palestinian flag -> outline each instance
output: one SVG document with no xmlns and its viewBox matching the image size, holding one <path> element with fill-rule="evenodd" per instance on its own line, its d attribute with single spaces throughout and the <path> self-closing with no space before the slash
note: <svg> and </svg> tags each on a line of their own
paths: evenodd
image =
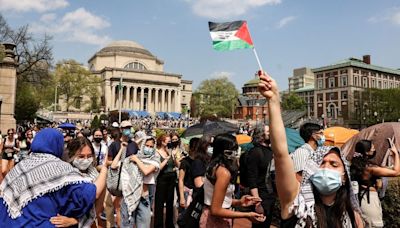
<svg viewBox="0 0 400 228">
<path fill-rule="evenodd" d="M 209 27 L 211 36 L 213 43 L 213 48 L 220 51 L 229 50 L 249 48 L 254 48 L 253 43 L 250 34 L 248 30 L 247 23 L 246 21 L 235 21 L 233 22 L 217 23 L 213 22 L 209 22 Z"/>
</svg>

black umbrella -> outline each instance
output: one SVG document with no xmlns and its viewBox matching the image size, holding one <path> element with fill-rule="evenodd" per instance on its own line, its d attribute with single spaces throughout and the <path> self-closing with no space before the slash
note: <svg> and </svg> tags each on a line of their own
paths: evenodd
<svg viewBox="0 0 400 228">
<path fill-rule="evenodd" d="M 182 135 L 185 138 L 197 135 L 209 135 L 213 136 L 224 133 L 233 133 L 237 131 L 238 127 L 234 124 L 224 121 L 211 121 L 207 120 L 198 124 L 196 124 L 186 129 Z"/>
<path fill-rule="evenodd" d="M 62 124 L 58 126 L 58 128 L 65 129 L 75 129 L 76 127 L 74 124 L 70 123 L 62 123 Z"/>
</svg>

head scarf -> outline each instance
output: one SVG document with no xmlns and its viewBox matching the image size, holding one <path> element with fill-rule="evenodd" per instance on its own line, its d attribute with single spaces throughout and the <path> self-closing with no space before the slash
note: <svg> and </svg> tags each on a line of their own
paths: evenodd
<svg viewBox="0 0 400 228">
<path fill-rule="evenodd" d="M 309 159 L 306 164 L 305 168 L 303 171 L 303 176 L 302 181 L 300 185 L 300 191 L 293 204 L 290 209 L 299 219 L 295 227 L 305 227 L 306 223 L 307 217 L 311 218 L 313 223 L 313 227 L 317 227 L 317 220 L 315 212 L 315 201 L 314 197 L 312 184 L 310 178 L 319 168 L 323 161 L 323 158 L 332 150 L 333 150 L 339 153 L 345 169 L 346 175 L 351 184 L 350 173 L 350 165 L 341 152 L 339 148 L 330 146 L 324 146 L 322 147 L 318 147 L 316 151 L 310 155 Z M 350 183 L 348 190 L 352 207 L 355 212 L 361 213 L 360 210 L 358 200 L 354 193 Z M 343 227 L 351 227 L 351 223 L 348 214 L 344 211 Z"/>
<path fill-rule="evenodd" d="M 31 147 L 31 151 L 34 153 L 44 153 L 53 155 L 59 158 L 61 158 L 63 154 L 64 146 L 64 140 L 63 136 L 61 132 L 55 129 L 51 128 L 47 128 L 38 132 L 35 137 L 32 143 Z"/>
</svg>

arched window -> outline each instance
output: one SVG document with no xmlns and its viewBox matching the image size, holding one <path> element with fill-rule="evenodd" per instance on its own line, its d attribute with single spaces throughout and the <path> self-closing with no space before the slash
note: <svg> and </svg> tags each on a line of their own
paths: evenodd
<svg viewBox="0 0 400 228">
<path fill-rule="evenodd" d="M 132 63 L 128 63 L 127 66 L 126 64 L 124 68 L 127 69 L 142 70 L 146 70 L 146 68 L 142 63 L 138 62 L 130 62 Z"/>
</svg>

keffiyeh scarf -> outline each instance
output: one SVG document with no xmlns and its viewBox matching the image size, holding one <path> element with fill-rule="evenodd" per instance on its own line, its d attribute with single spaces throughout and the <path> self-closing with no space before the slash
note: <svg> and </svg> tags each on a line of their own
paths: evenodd
<svg viewBox="0 0 400 228">
<path fill-rule="evenodd" d="M 83 217 L 79 219 L 78 227 L 81 228 L 88 228 L 92 225 L 96 218 L 96 213 L 95 206 L 93 206 L 91 210 L 84 215 Z M 97 178 L 99 174 L 99 173 L 93 165 L 89 166 L 87 173 L 82 173 L 83 175 L 84 176 L 90 179 L 93 184 Z"/>
<path fill-rule="evenodd" d="M 139 168 L 135 163 L 131 161 L 129 157 L 124 160 L 122 168 L 121 175 L 121 180 L 123 197 L 128 209 L 129 217 L 135 211 L 140 201 L 142 195 L 143 187 L 143 175 Z M 144 164 L 148 165 L 152 165 L 156 167 L 156 171 L 157 173 L 160 166 L 160 160 L 157 155 L 147 156 L 140 153 L 136 155 Z"/>
<path fill-rule="evenodd" d="M 312 185 L 310 178 L 319 168 L 322 162 L 324 157 L 330 150 L 334 149 L 340 151 L 337 147 L 319 147 L 315 152 L 311 154 L 307 162 L 303 171 L 303 176 L 302 181 L 300 185 L 300 191 L 289 210 L 291 212 L 298 218 L 295 228 L 304 228 L 308 217 L 312 220 L 312 227 L 317 227 L 317 219 L 315 211 L 315 202 Z M 350 186 L 349 190 L 352 207 L 355 211 L 360 212 L 358 201 L 353 192 L 352 188 Z M 349 216 L 347 212 L 345 212 L 342 219 L 344 228 L 351 228 L 352 224 Z M 348 162 L 341 153 L 341 158 L 344 164 L 346 172 L 347 178 L 349 178 L 349 182 L 351 182 L 350 175 L 350 166 Z"/>
<path fill-rule="evenodd" d="M 14 167 L 7 175 L 0 186 L 0 197 L 2 197 L 6 205 L 10 217 L 14 219 L 20 216 L 24 207 L 31 201 L 45 194 L 56 191 L 70 184 L 85 183 L 91 183 L 90 179 L 82 176 L 78 169 L 74 168 L 69 164 L 50 154 L 40 153 L 32 153 L 29 157 L 23 160 Z"/>
</svg>

